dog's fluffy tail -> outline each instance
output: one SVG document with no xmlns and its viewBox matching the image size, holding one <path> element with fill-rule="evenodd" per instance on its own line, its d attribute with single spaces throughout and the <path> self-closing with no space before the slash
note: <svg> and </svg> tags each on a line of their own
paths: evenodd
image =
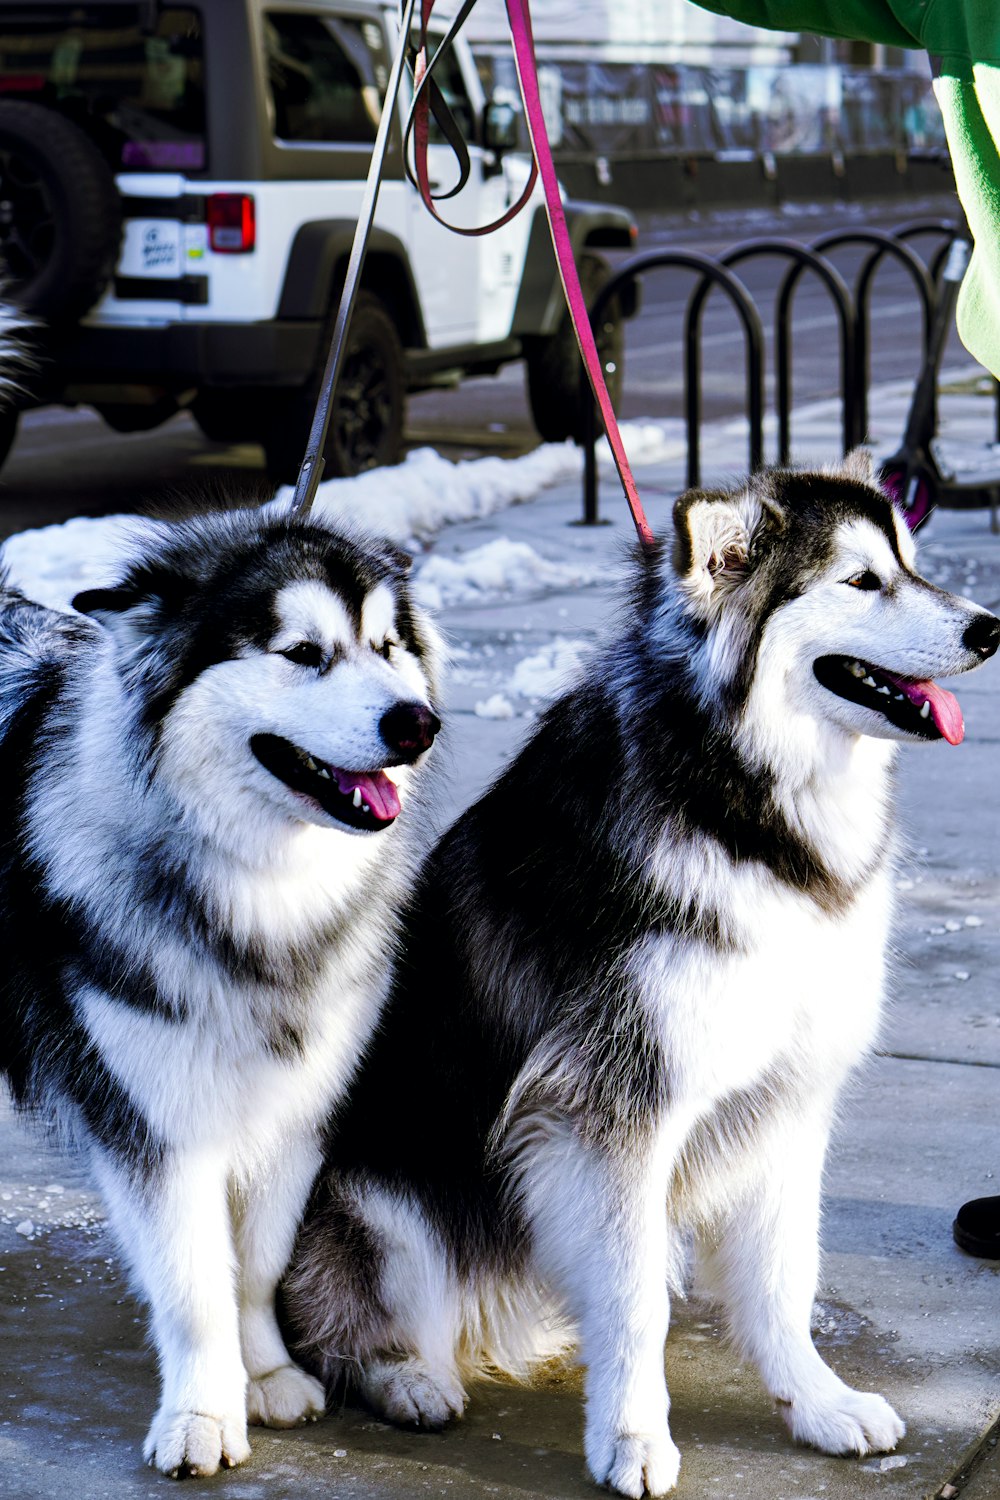
<svg viewBox="0 0 1000 1500">
<path fill-rule="evenodd" d="M 37 366 L 37 356 L 32 348 L 31 335 L 40 326 L 4 296 L 0 285 L 0 412 L 16 404 L 18 396 L 24 393 L 26 379 Z"/>
</svg>

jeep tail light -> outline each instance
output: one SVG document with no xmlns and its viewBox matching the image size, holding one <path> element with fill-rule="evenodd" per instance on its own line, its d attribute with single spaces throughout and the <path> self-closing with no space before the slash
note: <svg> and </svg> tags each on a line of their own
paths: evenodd
<svg viewBox="0 0 1000 1500">
<path fill-rule="evenodd" d="M 237 193 L 215 193 L 207 197 L 207 223 L 210 249 L 218 253 L 244 253 L 254 250 L 256 236 L 254 199 L 252 195 Z"/>
</svg>

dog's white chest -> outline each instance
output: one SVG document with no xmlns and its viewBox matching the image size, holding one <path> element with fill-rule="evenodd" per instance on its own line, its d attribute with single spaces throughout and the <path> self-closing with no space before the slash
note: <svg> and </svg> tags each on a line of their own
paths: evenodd
<svg viewBox="0 0 1000 1500">
<path fill-rule="evenodd" d="M 888 880 L 882 875 L 846 913 L 830 916 L 800 897 L 777 892 L 759 899 L 740 951 L 696 943 L 680 947 L 669 939 L 656 939 L 644 948 L 637 967 L 649 1012 L 660 1035 L 674 1094 L 708 1102 L 748 1087 L 777 1065 L 794 1058 L 797 1069 L 821 1069 L 827 1077 L 842 1077 L 873 1041 L 880 1009 L 889 908 Z"/>
</svg>

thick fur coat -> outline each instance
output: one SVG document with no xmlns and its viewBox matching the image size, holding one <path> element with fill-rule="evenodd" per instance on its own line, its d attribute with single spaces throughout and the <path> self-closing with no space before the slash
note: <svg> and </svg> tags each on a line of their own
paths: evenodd
<svg viewBox="0 0 1000 1500">
<path fill-rule="evenodd" d="M 86 1146 L 125 1255 L 149 1304 L 163 1390 L 144 1453 L 163 1472 L 208 1474 L 248 1456 L 247 1421 L 290 1426 L 322 1411 L 321 1385 L 292 1364 L 276 1325 L 273 1299 L 319 1159 L 319 1126 L 348 1081 L 379 1012 L 401 904 L 420 849 L 419 768 L 439 726 L 433 707 L 438 638 L 409 600 L 404 558 L 388 546 L 275 515 L 274 510 L 229 512 L 150 529 L 113 588 L 80 593 L 75 616 L 43 609 L 7 588 L 0 617 L 0 783 L 4 800 L 0 892 L 3 964 L 1 1065 L 17 1104 Z"/>
<path fill-rule="evenodd" d="M 345 1381 L 391 1419 L 435 1428 L 463 1411 L 469 1378 L 494 1368 L 520 1377 L 575 1338 L 586 1370 L 586 1457 L 594 1479 L 630 1496 L 670 1491 L 681 1461 L 670 1434 L 663 1360 L 671 1291 L 693 1242 L 741 1354 L 754 1362 L 795 1438 L 832 1453 L 891 1450 L 905 1429 L 884 1398 L 847 1388 L 814 1350 L 809 1323 L 817 1279 L 821 1169 L 840 1090 L 877 1035 L 892 900 L 894 741 L 961 738 L 958 703 L 930 679 L 971 669 L 996 650 L 1000 621 L 919 577 L 908 531 L 858 456 L 833 474 L 771 472 L 729 492 L 687 494 L 677 503 L 675 544 L 642 553 L 621 625 L 489 792 L 446 834 L 422 868 L 384 1020 L 346 1102 L 333 1116 L 323 1173 L 313 1194 L 284 1293 L 297 1350 L 330 1386 Z"/>
</svg>

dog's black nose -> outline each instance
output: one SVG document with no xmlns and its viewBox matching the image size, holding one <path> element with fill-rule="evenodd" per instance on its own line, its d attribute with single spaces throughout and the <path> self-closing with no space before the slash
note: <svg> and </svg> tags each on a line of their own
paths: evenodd
<svg viewBox="0 0 1000 1500">
<path fill-rule="evenodd" d="M 964 632 L 963 643 L 966 647 L 980 655 L 984 660 L 994 654 L 1000 644 L 1000 619 L 984 611 L 974 617 Z"/>
<path fill-rule="evenodd" d="M 429 708 L 420 703 L 402 702 L 395 705 L 384 714 L 378 726 L 382 737 L 391 750 L 405 761 L 413 761 L 422 753 L 429 749 L 441 726 L 440 720 Z"/>
</svg>

